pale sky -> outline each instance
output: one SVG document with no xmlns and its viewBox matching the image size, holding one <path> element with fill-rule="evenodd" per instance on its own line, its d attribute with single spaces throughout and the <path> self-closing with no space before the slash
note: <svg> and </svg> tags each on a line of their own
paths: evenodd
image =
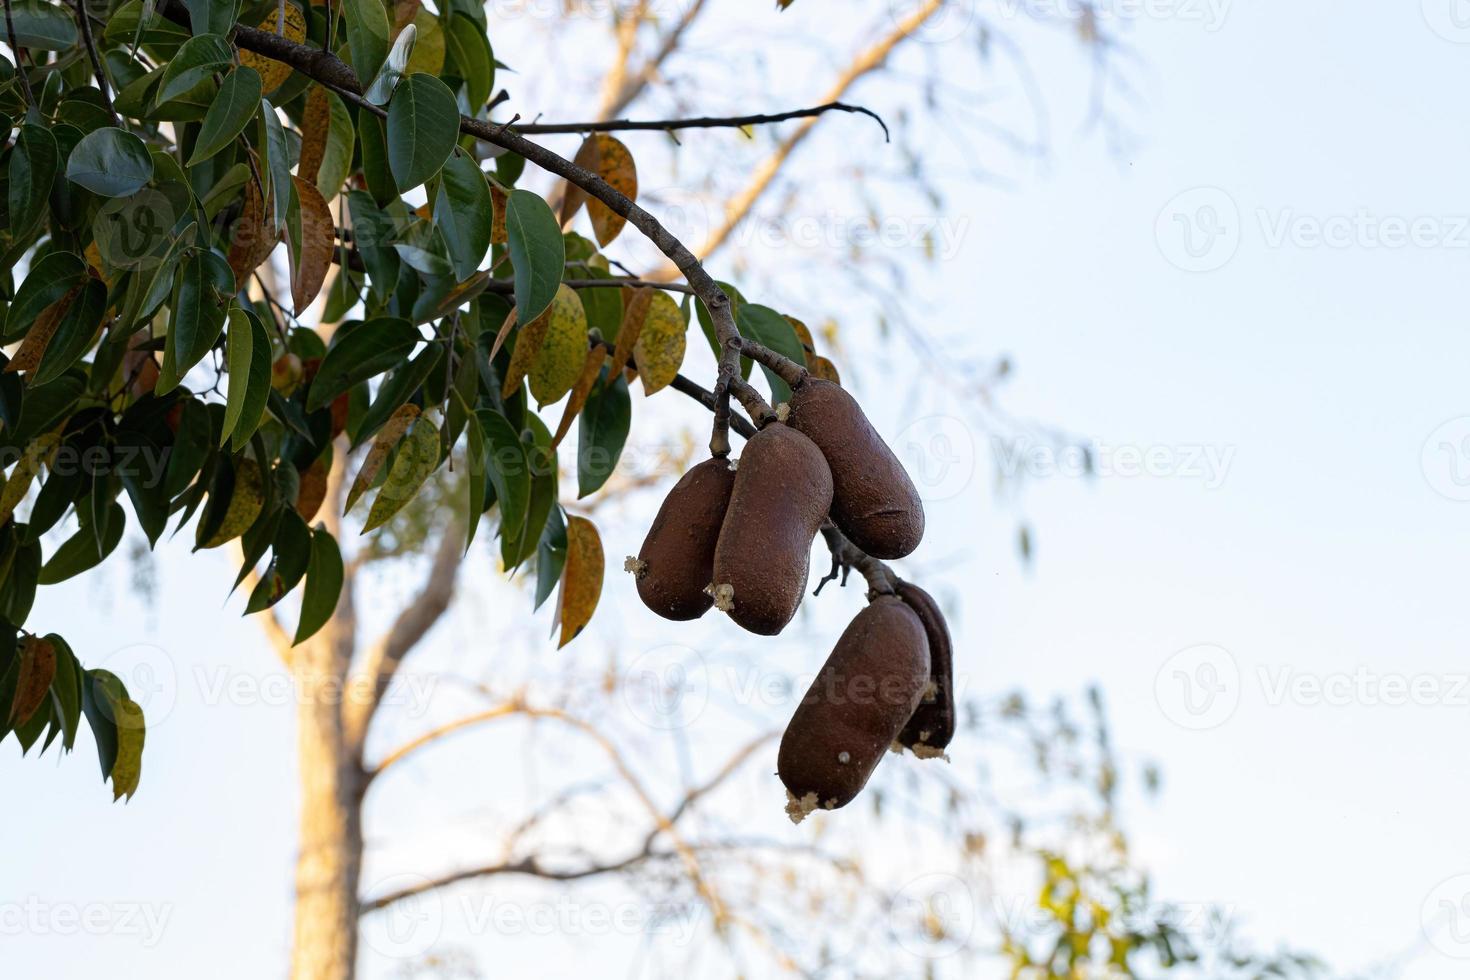
<svg viewBox="0 0 1470 980">
<path fill-rule="evenodd" d="M 1323 955 L 1339 974 L 1450 980 L 1470 964 L 1470 848 L 1462 843 L 1470 797 L 1464 558 L 1470 539 L 1470 341 L 1462 322 L 1470 255 L 1469 126 L 1462 105 L 1470 72 L 1470 4 L 1441 0 L 1378 7 L 1147 1 L 1117 5 L 1142 68 L 1132 73 L 1142 105 L 1125 113 L 1139 140 L 1120 151 L 1084 127 L 1087 76 L 1066 36 L 1037 45 L 1029 59 L 1053 92 L 1044 166 L 1011 168 L 1007 185 L 962 189 L 951 206 L 964 223 L 932 279 L 933 330 L 963 353 L 1009 352 L 1017 367 L 1003 407 L 1094 440 L 1104 472 L 1086 480 L 1037 456 L 998 460 L 968 414 L 939 391 L 868 400 L 875 423 L 927 475 L 929 538 L 907 564 L 964 604 L 954 624 L 962 682 L 984 691 L 1077 696 L 1094 681 L 1105 691 L 1120 752 L 1157 761 L 1165 779 L 1157 802 L 1130 800 L 1124 818 L 1160 898 L 1220 904 L 1256 946 L 1287 945 Z M 9 975 L 284 976 L 295 842 L 293 710 L 278 667 L 253 626 L 221 603 L 230 572 L 217 558 L 189 560 L 178 542 L 160 551 L 156 610 L 130 595 L 130 568 L 119 554 L 101 576 L 41 590 L 33 621 L 63 631 L 88 666 L 149 664 L 159 676 L 140 790 L 131 805 L 110 805 L 88 743 L 65 760 L 21 761 L 12 741 L 0 751 L 7 857 L 0 878 L 0 949 Z M 512 760 L 461 742 L 433 765 L 398 775 L 401 796 L 369 807 L 369 838 L 394 837 L 369 872 L 378 882 L 430 844 L 493 839 L 472 824 L 478 793 L 447 790 L 469 773 L 535 798 Z M 613 962 L 622 975 L 639 975 L 638 941 L 523 937 L 487 945 L 480 964 L 496 976 Z M 710 656 L 740 647 L 710 624 L 680 637 L 639 607 L 613 564 L 596 629 L 634 651 L 680 641 Z M 484 621 L 501 607 L 523 616 L 524 598 L 476 573 L 470 594 L 499 605 L 460 613 L 433 636 L 426 663 L 518 656 L 522 637 L 491 643 Z M 68 904 L 111 923 L 96 929 L 13 928 L 15 915 L 51 915 Z M 811 632 L 830 636 L 853 609 L 853 590 L 813 613 Z M 841 157 L 857 132 L 848 127 L 805 148 L 808 163 Z M 1020 495 L 996 496 L 993 470 L 1002 464 L 1031 469 Z M 636 551 L 642 525 L 628 519 L 606 541 L 609 558 Z M 910 453 L 939 432 L 949 438 L 951 470 Z M 390 974 L 381 936 L 365 943 L 364 976 Z M 1015 525 L 1024 518 L 1036 535 L 1034 565 L 1016 560 Z M 422 816 L 436 839 L 406 842 Z M 808 670 L 820 653 L 790 650 Z M 898 350 L 898 370 L 925 370 Z M 698 411 L 668 410 L 693 425 Z"/>
</svg>

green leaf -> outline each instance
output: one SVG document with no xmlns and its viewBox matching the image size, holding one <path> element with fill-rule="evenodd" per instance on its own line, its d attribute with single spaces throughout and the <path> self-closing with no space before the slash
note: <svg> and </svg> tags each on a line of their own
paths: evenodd
<svg viewBox="0 0 1470 980">
<path fill-rule="evenodd" d="M 509 249 L 514 272 L 514 284 L 519 324 L 524 325 L 531 323 L 549 307 L 557 294 L 565 264 L 565 245 L 557 218 L 543 198 L 529 191 L 518 189 L 509 194 L 506 223 Z"/>
<path fill-rule="evenodd" d="M 101 196 L 118 197 L 130 195 L 145 185 L 153 176 L 153 161 L 144 142 L 136 135 L 115 127 L 104 127 L 86 134 L 73 150 L 68 160 L 66 174 L 69 180 Z"/>
<path fill-rule="evenodd" d="M 83 284 L 87 280 L 86 264 L 79 256 L 68 252 L 51 252 L 33 264 L 10 305 L 6 320 L 7 324 L 23 325 L 26 330 L 38 318 L 45 309 L 59 300 L 75 286 Z M 25 330 L 15 333 L 7 330 L 5 336 L 7 341 L 19 339 Z"/>
<path fill-rule="evenodd" d="M 359 422 L 353 439 L 354 447 L 370 439 L 388 420 L 399 407 L 406 403 L 442 362 L 444 347 L 438 343 L 427 346 L 410 361 L 393 372 L 379 388 L 370 406 Z"/>
<path fill-rule="evenodd" d="M 228 299 L 235 291 L 233 274 L 224 259 L 210 251 L 196 250 L 185 257 L 179 271 L 173 314 L 168 331 L 164 362 L 157 390 L 164 394 L 170 390 L 211 350 L 224 328 Z"/>
<path fill-rule="evenodd" d="M 384 59 L 379 59 L 381 64 L 365 91 L 364 100 L 374 105 L 382 106 L 388 103 L 408 70 L 417 36 L 417 27 L 411 23 L 406 25 L 394 40 Z M 387 32 L 385 28 L 381 37 L 386 48 Z M 369 77 L 366 72 L 358 71 L 359 79 Z"/>
<path fill-rule="evenodd" d="M 108 504 L 102 541 L 99 543 L 93 524 L 84 514 L 82 524 L 72 536 L 62 543 L 41 568 L 36 582 L 41 585 L 52 585 L 75 576 L 96 566 L 115 550 L 122 537 L 126 521 L 125 510 L 115 501 Z"/>
<path fill-rule="evenodd" d="M 260 102 L 264 137 L 262 141 L 266 148 L 273 206 L 273 225 L 277 228 L 284 228 L 292 189 L 290 154 L 284 128 L 272 104 L 264 99 Z"/>
<path fill-rule="evenodd" d="M 227 400 L 219 441 L 222 446 L 234 430 L 246 405 L 247 397 L 253 377 L 251 369 L 254 346 L 251 322 L 242 309 L 233 308 L 229 311 L 226 346 L 226 368 L 228 379 Z M 269 369 L 265 375 L 269 384 Z M 264 400 L 262 396 L 261 403 L 263 409 Z"/>
<path fill-rule="evenodd" d="M 247 615 L 268 609 L 285 597 L 301 580 L 307 571 L 311 550 L 312 535 L 304 521 L 294 509 L 288 507 L 280 513 L 279 524 L 272 545 L 272 560 L 249 598 L 245 610 Z"/>
<path fill-rule="evenodd" d="M 347 37 L 352 65 L 359 79 L 374 78 L 382 67 L 388 51 L 389 24 L 385 5 L 377 0 L 345 0 L 344 5 Z"/>
<path fill-rule="evenodd" d="M 339 96 L 328 90 L 325 94 L 329 109 L 329 133 L 316 178 L 316 184 L 324 199 L 330 202 L 341 192 L 347 177 L 351 173 L 356 136 L 351 114 Z"/>
<path fill-rule="evenodd" d="M 486 457 L 486 474 L 494 491 L 500 510 L 501 535 L 516 540 L 524 524 L 530 496 L 531 478 L 529 463 L 519 434 L 504 415 L 492 409 L 481 409 L 475 413 L 485 441 Z"/>
<path fill-rule="evenodd" d="M 127 697 L 122 683 L 116 676 L 103 669 L 94 669 L 87 672 L 83 679 L 83 711 L 89 723 L 98 752 L 102 776 L 104 780 L 111 776 L 118 756 L 118 729 L 113 701 Z"/>
<path fill-rule="evenodd" d="M 11 234 L 15 239 L 22 236 L 43 218 L 58 166 L 58 152 L 55 139 L 47 128 L 27 123 L 22 126 L 11 153 L 8 170 L 9 185 L 8 194 Z"/>
<path fill-rule="evenodd" d="M 493 54 L 484 27 L 463 12 L 455 12 L 450 16 L 446 36 L 447 49 L 459 76 L 464 80 L 471 114 L 478 114 L 486 105 L 494 85 L 495 65 Z"/>
<path fill-rule="evenodd" d="M 577 468 L 579 500 L 601 488 L 616 468 L 630 428 L 631 418 L 631 401 L 627 383 L 621 371 L 613 371 L 610 376 L 605 369 L 592 390 L 580 417 Z"/>
<path fill-rule="evenodd" d="M 456 148 L 444 165 L 435 203 L 434 217 L 447 245 L 457 278 L 461 281 L 468 279 L 478 268 L 491 244 L 493 206 L 487 179 L 469 154 Z"/>
<path fill-rule="evenodd" d="M 62 720 L 63 748 L 70 751 L 73 747 L 82 711 L 83 671 L 73 651 L 63 638 L 53 633 L 43 638 L 51 644 L 56 658 L 56 669 L 52 685 L 52 690 Z"/>
<path fill-rule="evenodd" d="M 805 364 L 805 353 L 794 329 L 786 318 L 769 307 L 753 304 L 744 304 L 739 309 L 736 316 L 738 328 L 742 336 L 749 337 L 801 364 Z M 790 401 L 791 396 L 790 388 L 771 369 L 761 366 L 771 389 L 773 404 Z"/>
<path fill-rule="evenodd" d="M 262 91 L 260 74 L 250 67 L 243 66 L 234 69 L 227 74 L 201 124 L 198 137 L 187 165 L 193 166 L 215 155 L 229 145 L 244 129 L 260 108 Z"/>
<path fill-rule="evenodd" d="M 100 280 L 89 279 L 83 287 L 81 293 L 69 306 L 47 347 L 32 382 L 44 385 L 59 378 L 91 348 L 106 311 L 107 301 L 107 288 Z"/>
<path fill-rule="evenodd" d="M 192 34 L 203 35 L 209 34 L 224 35 L 230 31 L 239 13 L 239 0 L 184 0 L 189 11 Z"/>
<path fill-rule="evenodd" d="M 241 452 L 263 422 L 266 407 L 271 391 L 271 360 L 272 350 L 270 336 L 263 324 L 254 314 L 246 311 L 250 326 L 252 351 L 244 403 L 233 431 L 231 445 L 235 452 Z"/>
<path fill-rule="evenodd" d="M 453 94 L 439 79 L 426 73 L 415 73 L 407 78 L 395 91 L 389 104 L 387 123 L 387 145 L 389 165 L 399 192 L 403 193 L 426 182 L 440 171 L 453 150 L 459 135 L 459 113 Z"/>
<path fill-rule="evenodd" d="M 363 529 L 364 534 L 383 525 L 408 503 L 438 466 L 440 451 L 440 438 L 438 429 L 431 420 L 421 416 L 415 421 L 413 429 L 401 444 L 385 481 L 374 501 Z"/>
<path fill-rule="evenodd" d="M 186 93 L 197 86 L 212 74 L 229 66 L 232 62 L 233 52 L 228 42 L 221 36 L 213 34 L 204 34 L 189 38 L 167 62 L 155 99 L 155 104 L 160 105 Z"/>
<path fill-rule="evenodd" d="M 552 507 L 538 544 L 537 555 L 537 579 L 534 608 L 538 609 L 553 592 L 560 580 L 566 561 L 568 549 L 565 518 L 560 507 Z"/>
<path fill-rule="evenodd" d="M 298 626 L 292 645 L 298 644 L 316 633 L 333 615 L 339 598 L 344 578 L 344 567 L 337 542 L 324 527 L 319 526 L 313 531 L 310 555 Z"/>
<path fill-rule="evenodd" d="M 307 412 L 315 412 L 357 383 L 365 381 L 398 365 L 421 339 L 417 330 L 406 320 L 394 317 L 381 317 L 341 329 L 335 335 L 312 383 L 307 400 Z"/>
<path fill-rule="evenodd" d="M 78 40 L 77 31 L 72 13 L 55 5 L 34 0 L 15 0 L 8 6 L 15 33 L 15 42 L 19 47 L 50 51 L 63 51 L 76 45 Z M 0 17 L 0 26 L 4 26 L 4 20 Z M 9 44 L 8 36 L 4 39 Z"/>
</svg>

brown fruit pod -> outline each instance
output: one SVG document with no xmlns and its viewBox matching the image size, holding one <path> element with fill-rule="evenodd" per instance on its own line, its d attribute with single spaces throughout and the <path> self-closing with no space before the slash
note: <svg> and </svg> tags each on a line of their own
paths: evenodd
<svg viewBox="0 0 1470 980">
<path fill-rule="evenodd" d="M 925 630 L 930 654 L 930 679 L 920 703 L 896 739 L 898 744 L 909 749 L 919 758 L 942 758 L 955 733 L 956 713 L 954 698 L 952 641 L 944 616 L 933 598 L 918 586 L 899 580 L 896 590 L 897 595 L 917 615 Z"/>
<path fill-rule="evenodd" d="M 917 614 L 894 595 L 878 596 L 849 625 L 793 715 L 783 735 L 778 754 L 778 773 L 788 792 L 787 814 L 796 823 L 816 808 L 833 809 L 846 805 L 860 792 L 921 699 L 930 679 L 930 657 L 925 630 Z"/>
<path fill-rule="evenodd" d="M 711 458 L 691 468 L 670 490 L 650 528 L 638 556 L 628 564 L 635 575 L 639 596 L 650 610 L 667 619 L 679 621 L 698 619 L 714 604 L 706 586 L 712 581 L 715 552 L 736 476 L 729 459 Z"/>
<path fill-rule="evenodd" d="M 833 472 L 834 496 L 831 511 L 832 521 L 852 543 L 871 556 L 882 559 L 901 558 L 911 553 L 922 540 L 925 522 L 921 497 L 898 458 L 880 437 L 850 393 L 831 382 L 809 377 L 794 386 L 787 423 L 813 440 L 821 450 Z"/>
<path fill-rule="evenodd" d="M 761 635 L 778 634 L 793 617 L 806 589 L 812 543 L 831 505 L 833 484 L 829 468 L 820 450 L 810 439 L 786 425 L 773 422 L 750 438 L 739 460 L 733 491 L 715 552 L 712 582 L 715 604 L 743 628 Z"/>
</svg>

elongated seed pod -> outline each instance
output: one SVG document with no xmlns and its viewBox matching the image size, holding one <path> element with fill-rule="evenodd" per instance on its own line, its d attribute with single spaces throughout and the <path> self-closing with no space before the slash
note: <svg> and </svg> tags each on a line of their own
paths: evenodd
<svg viewBox="0 0 1470 980">
<path fill-rule="evenodd" d="M 806 588 L 812 542 L 831 505 L 833 485 L 829 467 L 813 441 L 786 425 L 771 423 L 749 439 L 740 458 L 730 502 L 716 548 L 712 581 L 715 603 L 742 627 L 759 635 L 778 634 L 794 616 Z"/>
<path fill-rule="evenodd" d="M 834 383 L 809 377 L 794 388 L 787 423 L 816 442 L 831 468 L 835 488 L 831 514 L 834 523 L 850 541 L 869 555 L 882 559 L 902 558 L 912 552 L 922 540 L 925 522 L 922 503 L 915 487 L 898 458 L 877 433 L 853 396 Z"/>
<path fill-rule="evenodd" d="M 634 572 L 640 597 L 650 610 L 667 619 L 681 621 L 700 618 L 714 603 L 706 587 L 712 581 L 715 550 L 736 477 L 729 459 L 711 458 L 691 468 L 670 490 L 652 524 L 637 558 L 627 566 Z"/>
<path fill-rule="evenodd" d="M 836 809 L 855 799 L 919 702 L 930 678 L 929 648 L 924 628 L 915 612 L 893 595 L 878 597 L 852 620 L 795 712 L 782 738 L 778 754 L 778 773 L 789 793 L 787 813 L 797 823 L 815 808 Z"/>
<path fill-rule="evenodd" d="M 954 695 L 952 642 L 945 618 L 934 599 L 918 586 L 900 580 L 896 589 L 897 596 L 917 615 L 925 630 L 930 654 L 930 679 L 921 701 L 897 738 L 897 744 L 910 749 L 919 758 L 941 757 L 955 734 L 956 714 Z"/>
</svg>

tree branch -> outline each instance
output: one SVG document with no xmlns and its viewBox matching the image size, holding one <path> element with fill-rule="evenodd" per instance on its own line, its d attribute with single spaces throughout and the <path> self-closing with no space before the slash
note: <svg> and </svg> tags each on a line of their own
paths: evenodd
<svg viewBox="0 0 1470 980">
<path fill-rule="evenodd" d="M 578 134 L 623 131 L 673 131 L 698 128 L 736 128 L 777 123 L 794 119 L 814 117 L 830 111 L 839 111 L 865 115 L 876 121 L 884 131 L 886 142 L 890 140 L 889 128 L 880 116 L 865 107 L 833 101 L 822 105 L 778 113 L 723 117 L 696 117 L 660 120 L 621 120 L 515 125 L 509 128 L 524 135 Z"/>
<path fill-rule="evenodd" d="M 355 676 L 350 689 L 357 695 L 344 703 L 345 725 L 348 740 L 360 757 L 369 725 L 404 658 L 441 618 L 453 598 L 457 574 L 465 552 L 461 544 L 464 533 L 456 519 L 446 528 L 435 554 L 428 575 L 420 592 L 400 613 L 388 631 L 368 652 L 364 666 Z"/>
<path fill-rule="evenodd" d="M 115 110 L 109 90 L 108 81 L 93 38 L 90 21 L 86 11 L 86 0 L 74 0 L 73 4 L 76 11 L 82 39 L 90 60 L 101 94 L 103 105 L 116 126 L 121 126 L 121 120 Z"/>
<path fill-rule="evenodd" d="M 706 0 L 693 0 L 685 10 L 679 21 L 665 35 L 658 48 L 630 78 L 626 66 L 636 37 L 637 21 L 633 21 L 633 32 L 626 38 L 619 32 L 619 56 L 604 85 L 604 98 L 599 117 L 606 119 L 621 113 L 643 92 L 678 46 L 684 35 L 704 9 Z"/>
<path fill-rule="evenodd" d="M 724 221 L 698 250 L 697 255 L 702 261 L 720 248 L 772 183 L 788 158 L 811 133 L 821 117 L 809 117 L 780 143 L 772 154 L 758 166 L 748 186 L 726 204 Z M 927 0 L 896 25 L 892 31 L 853 60 L 828 91 L 825 102 L 838 102 L 857 81 L 882 66 L 893 49 L 912 34 L 943 7 L 945 0 Z M 666 267 L 651 277 L 669 279 L 674 273 Z"/>
</svg>

